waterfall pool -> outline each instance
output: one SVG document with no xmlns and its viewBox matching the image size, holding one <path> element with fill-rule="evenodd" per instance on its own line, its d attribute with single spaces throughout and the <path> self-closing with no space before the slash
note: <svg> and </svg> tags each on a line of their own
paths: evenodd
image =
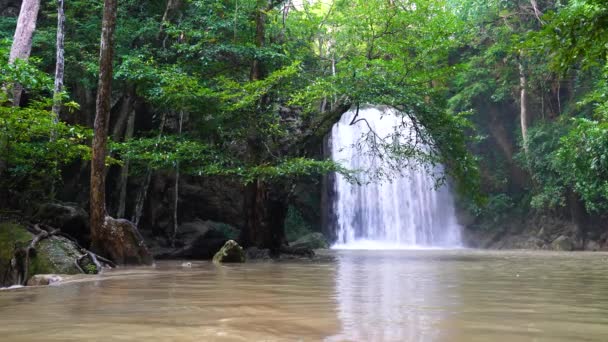
<svg viewBox="0 0 608 342">
<path fill-rule="evenodd" d="M 91 278 L 83 277 L 58 286 L 27 288 L 0 291 L 0 336 L 2 341 L 451 341 L 605 341 L 608 334 L 608 253 L 504 252 L 469 250 L 431 250 L 356 251 L 346 250 L 324 252 L 335 256 L 334 261 L 311 263 L 250 263 L 220 266 L 207 262 L 192 262 L 191 267 L 182 267 L 182 262 L 160 262 L 155 267 L 116 269 Z"/>
</svg>

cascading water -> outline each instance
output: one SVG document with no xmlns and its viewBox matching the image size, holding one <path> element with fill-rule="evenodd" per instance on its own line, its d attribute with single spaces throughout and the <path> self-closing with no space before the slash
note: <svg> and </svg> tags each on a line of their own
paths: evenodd
<svg viewBox="0 0 608 342">
<path fill-rule="evenodd" d="M 456 219 L 453 198 L 447 185 L 434 190 L 435 179 L 424 167 L 402 169 L 400 174 L 388 181 L 367 183 L 360 185 L 349 183 L 342 175 L 337 175 L 334 184 L 333 210 L 335 219 L 337 241 L 333 248 L 370 249 L 391 249 L 419 247 L 461 247 L 461 228 Z M 333 160 L 352 170 L 367 170 L 382 167 L 383 159 L 375 156 L 361 140 L 371 129 L 381 138 L 398 139 L 402 142 L 412 138 L 412 134 L 403 134 L 411 127 L 403 127 L 405 121 L 396 110 L 380 107 L 368 107 L 359 109 L 358 115 L 355 111 L 346 112 L 332 130 L 330 143 L 331 155 Z M 396 129 L 400 130 L 401 134 L 398 138 L 394 138 Z M 439 167 L 433 171 L 442 172 Z M 356 114 L 356 123 L 352 124 Z"/>
</svg>

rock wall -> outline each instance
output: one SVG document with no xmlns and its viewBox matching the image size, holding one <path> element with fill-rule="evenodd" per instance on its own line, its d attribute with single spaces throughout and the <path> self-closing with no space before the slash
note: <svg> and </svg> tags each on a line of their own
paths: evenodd
<svg viewBox="0 0 608 342">
<path fill-rule="evenodd" d="M 590 225 L 584 229 L 570 220 L 554 216 L 539 215 L 521 218 L 515 216 L 507 217 L 503 222 L 497 222 L 493 225 L 485 224 L 481 226 L 470 223 L 466 226 L 464 234 L 466 247 L 489 249 L 520 249 L 574 251 L 579 250 L 597 251 L 602 250 L 608 251 L 608 231 L 600 226 Z"/>
</svg>

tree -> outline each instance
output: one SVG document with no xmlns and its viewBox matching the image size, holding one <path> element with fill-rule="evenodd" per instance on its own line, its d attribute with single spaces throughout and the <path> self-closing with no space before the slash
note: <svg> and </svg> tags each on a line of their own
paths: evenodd
<svg viewBox="0 0 608 342">
<path fill-rule="evenodd" d="M 103 14 L 99 64 L 99 81 L 96 105 L 96 111 L 92 152 L 91 171 L 90 204 L 91 249 L 102 255 L 106 255 L 115 262 L 120 264 L 131 263 L 152 263 L 152 258 L 136 228 L 132 223 L 126 220 L 115 220 L 107 215 L 105 199 L 105 189 L 107 146 L 109 118 L 110 114 L 111 87 L 113 71 L 114 39 L 114 33 L 116 28 L 117 10 L 117 0 L 105 0 Z"/>
<path fill-rule="evenodd" d="M 55 117 L 55 122 L 58 122 L 61 108 L 61 99 L 64 82 L 64 74 L 65 64 L 64 51 L 65 29 L 65 21 L 64 0 L 57 0 L 57 31 L 56 54 L 56 61 L 55 78 L 53 96 L 53 106 L 52 111 Z"/>
<path fill-rule="evenodd" d="M 36 24 L 40 6 L 40 0 L 23 0 L 16 27 L 12 46 L 9 58 L 9 63 L 14 63 L 19 59 L 24 61 L 28 59 L 31 52 L 33 35 L 36 29 Z M 21 95 L 23 90 L 22 86 L 15 84 L 13 91 L 13 106 L 20 106 Z"/>
</svg>

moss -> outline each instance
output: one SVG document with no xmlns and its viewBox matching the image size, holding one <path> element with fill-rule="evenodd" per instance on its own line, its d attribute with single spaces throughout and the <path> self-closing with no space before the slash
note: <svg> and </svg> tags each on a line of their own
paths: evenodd
<svg viewBox="0 0 608 342">
<path fill-rule="evenodd" d="M 72 242 L 62 237 L 53 236 L 40 242 L 38 246 L 36 255 L 30 260 L 30 274 L 76 274 L 81 273 L 79 269 L 76 266 L 75 262 L 81 255 Z"/>
<path fill-rule="evenodd" d="M 34 237 L 22 226 L 15 223 L 0 223 L 0 277 L 3 277 L 8 267 L 13 256 L 15 245 L 25 245 Z"/>
</svg>

